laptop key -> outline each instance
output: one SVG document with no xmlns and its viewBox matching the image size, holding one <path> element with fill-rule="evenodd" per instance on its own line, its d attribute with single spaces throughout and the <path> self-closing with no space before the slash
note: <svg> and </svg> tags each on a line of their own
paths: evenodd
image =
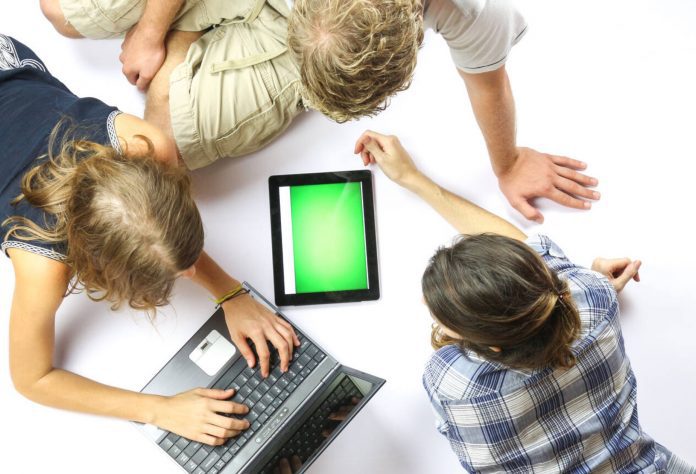
<svg viewBox="0 0 696 474">
<path fill-rule="evenodd" d="M 245 386 L 241 388 L 239 392 L 241 396 L 245 398 L 245 399 L 249 397 L 249 396 L 252 392 L 252 388 L 248 386 Z"/>
<path fill-rule="evenodd" d="M 199 449 L 202 445 L 198 442 L 192 442 L 184 449 L 184 453 L 185 453 L 190 457 L 192 457 Z"/>
<path fill-rule="evenodd" d="M 273 402 L 274 398 L 273 394 L 271 393 L 266 393 L 263 397 L 261 401 L 267 406 L 271 404 Z"/>
<path fill-rule="evenodd" d="M 264 394 L 265 393 L 269 390 L 271 386 L 268 382 L 269 381 L 263 381 L 263 382 L 259 384 L 256 388 L 256 389 L 260 394 Z"/>
<path fill-rule="evenodd" d="M 300 358 L 298 359 L 298 363 L 303 364 L 301 365 L 306 366 L 309 362 L 312 359 L 306 354 L 302 354 Z"/>
<path fill-rule="evenodd" d="M 221 456 L 213 451 L 209 455 L 204 461 L 202 465 L 200 466 L 203 470 L 207 471 L 211 469 L 217 462 L 219 460 Z"/>
<path fill-rule="evenodd" d="M 198 465 L 197 463 L 193 462 L 193 460 L 189 460 L 184 467 L 184 468 L 187 472 L 192 473 L 197 469 Z"/>
<path fill-rule="evenodd" d="M 215 469 L 222 470 L 226 464 L 226 462 L 221 459 L 214 465 Z"/>
<path fill-rule="evenodd" d="M 176 460 L 181 466 L 185 466 L 188 462 L 190 458 L 190 457 L 183 452 L 181 452 L 179 456 L 176 459 Z"/>
<path fill-rule="evenodd" d="M 173 441 L 167 436 L 158 444 L 166 451 L 167 451 L 174 445 L 174 441 Z"/>
<path fill-rule="evenodd" d="M 197 466 L 201 464 L 205 459 L 208 456 L 209 452 L 205 449 L 199 449 L 193 456 L 191 459 Z"/>
<path fill-rule="evenodd" d="M 195 474 L 206 474 L 204 470 L 199 467 L 200 468 L 198 468 L 192 473 Z"/>
<path fill-rule="evenodd" d="M 181 450 L 178 446 L 174 445 L 173 445 L 168 452 L 168 453 L 171 457 L 175 459 L 180 455 L 182 451 Z"/>
<path fill-rule="evenodd" d="M 314 357 L 317 352 L 319 352 L 319 350 L 316 346 L 312 346 L 308 348 L 306 352 L 305 352 L 308 357 Z"/>
<path fill-rule="evenodd" d="M 233 455 L 228 452 L 227 452 L 222 456 L 222 460 L 224 463 L 228 463 L 233 457 Z"/>
</svg>

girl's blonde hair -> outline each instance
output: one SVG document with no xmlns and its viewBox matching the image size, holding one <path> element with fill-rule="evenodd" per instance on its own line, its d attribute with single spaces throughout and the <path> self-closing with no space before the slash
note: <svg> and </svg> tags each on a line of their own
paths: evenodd
<svg viewBox="0 0 696 474">
<path fill-rule="evenodd" d="M 147 152 L 138 156 L 124 157 L 112 148 L 82 139 L 73 139 L 76 130 L 72 127 L 64 133 L 66 123 L 58 123 L 50 136 L 47 155 L 42 156 L 39 163 L 25 174 L 21 183 L 21 194 L 11 202 L 15 205 L 23 200 L 43 210 L 49 217 L 43 226 L 22 216 L 12 216 L 3 222 L 3 226 L 11 226 L 5 237 L 23 240 L 37 240 L 48 243 L 64 243 L 67 248 L 65 262 L 71 270 L 72 283 L 68 293 L 84 288 L 90 298 L 97 301 L 108 300 L 114 309 L 126 300 L 132 308 L 152 312 L 158 306 L 167 305 L 177 273 L 193 266 L 202 251 L 204 238 L 201 218 L 192 197 L 190 179 L 184 170 L 154 160 L 152 144 L 144 137 L 138 137 L 148 142 Z"/>
</svg>

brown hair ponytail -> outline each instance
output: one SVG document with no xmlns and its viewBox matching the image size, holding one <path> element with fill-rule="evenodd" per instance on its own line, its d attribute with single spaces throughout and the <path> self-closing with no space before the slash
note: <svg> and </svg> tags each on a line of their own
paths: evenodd
<svg viewBox="0 0 696 474">
<path fill-rule="evenodd" d="M 440 248 L 431 259 L 422 279 L 422 287 L 425 300 L 433 316 L 441 325 L 460 335 L 461 339 L 453 339 L 444 335 L 435 324 L 431 341 L 435 349 L 454 342 L 487 358 L 515 368 L 570 367 L 576 362 L 570 346 L 578 336 L 580 325 L 578 311 L 572 301 L 567 283 L 550 270 L 539 256 L 525 244 L 516 240 L 494 234 L 483 234 L 461 238 L 448 248 Z M 489 347 L 499 347 L 503 350 L 497 353 Z"/>
</svg>

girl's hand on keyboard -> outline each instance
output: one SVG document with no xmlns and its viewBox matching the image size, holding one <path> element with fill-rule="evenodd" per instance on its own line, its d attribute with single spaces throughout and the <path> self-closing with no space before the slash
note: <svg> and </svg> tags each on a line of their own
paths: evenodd
<svg viewBox="0 0 696 474">
<path fill-rule="evenodd" d="M 236 436 L 249 427 L 249 423 L 245 420 L 227 416 L 223 414 L 234 414 L 243 415 L 249 412 L 249 407 L 227 400 L 234 395 L 234 390 L 223 390 L 198 388 L 169 397 L 162 397 L 156 408 L 154 424 L 161 428 L 175 433 L 186 438 L 210 445 L 222 445 L 228 438 Z"/>
<path fill-rule="evenodd" d="M 269 376 L 270 353 L 266 340 L 270 341 L 278 351 L 280 359 L 280 367 L 283 372 L 287 371 L 291 360 L 294 347 L 300 345 L 300 341 L 289 323 L 272 312 L 249 295 L 245 295 L 232 299 L 223 304 L 227 324 L 232 340 L 242 355 L 246 360 L 249 367 L 254 367 L 255 363 L 254 353 L 247 342 L 247 337 L 253 341 L 258 355 L 262 377 Z"/>
</svg>

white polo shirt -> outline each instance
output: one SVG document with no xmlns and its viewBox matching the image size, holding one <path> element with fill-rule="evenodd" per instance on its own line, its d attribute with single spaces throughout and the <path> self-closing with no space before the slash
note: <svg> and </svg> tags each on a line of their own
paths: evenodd
<svg viewBox="0 0 696 474">
<path fill-rule="evenodd" d="M 424 0 L 424 27 L 432 29 L 443 36 L 447 43 L 456 67 L 468 73 L 480 73 L 496 70 L 504 64 L 513 45 L 519 41 L 527 30 L 526 21 L 514 6 L 512 0 Z"/>
</svg>

